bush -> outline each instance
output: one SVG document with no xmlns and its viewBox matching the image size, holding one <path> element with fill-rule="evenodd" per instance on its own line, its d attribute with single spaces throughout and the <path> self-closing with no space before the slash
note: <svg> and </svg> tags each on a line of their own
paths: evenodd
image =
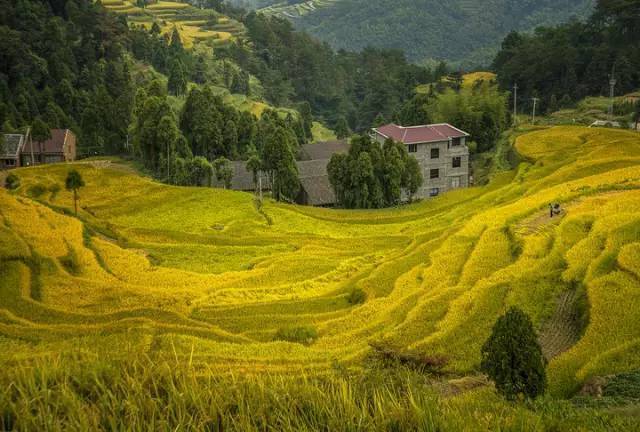
<svg viewBox="0 0 640 432">
<path fill-rule="evenodd" d="M 512 307 L 506 314 L 498 319 L 489 338 L 482 347 L 482 357 L 481 368 L 495 383 L 497 390 L 508 399 L 513 399 L 524 396 L 533 398 L 544 393 L 546 384 L 545 360 L 530 318 L 520 309 Z"/>
<path fill-rule="evenodd" d="M 276 340 L 280 340 L 295 343 L 299 343 L 305 345 L 311 345 L 318 337 L 317 331 L 314 327 L 310 326 L 302 326 L 298 327 L 283 328 L 279 329 L 275 337 Z"/>
<path fill-rule="evenodd" d="M 57 183 L 53 183 L 48 189 L 48 190 L 51 194 L 51 200 L 55 199 L 55 198 L 61 190 L 61 186 Z"/>
<path fill-rule="evenodd" d="M 33 198 L 39 198 L 46 193 L 48 188 L 45 186 L 40 184 L 36 184 L 29 187 L 28 191 L 28 195 Z"/>
<path fill-rule="evenodd" d="M 11 173 L 6 177 L 5 182 L 5 188 L 9 190 L 15 190 L 20 187 L 20 180 L 18 176 L 12 173 Z"/>
<path fill-rule="evenodd" d="M 359 288 L 355 288 L 350 294 L 348 298 L 349 303 L 353 305 L 356 305 L 365 303 L 367 296 L 366 292 Z"/>
</svg>

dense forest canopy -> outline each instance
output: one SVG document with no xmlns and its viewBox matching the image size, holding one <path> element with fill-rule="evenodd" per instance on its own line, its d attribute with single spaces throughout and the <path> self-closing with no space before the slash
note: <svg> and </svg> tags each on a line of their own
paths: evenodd
<svg viewBox="0 0 640 432">
<path fill-rule="evenodd" d="M 572 21 L 555 27 L 538 28 L 534 34 L 511 33 L 505 39 L 493 65 L 503 89 L 511 88 L 516 83 L 519 87 L 518 92 L 526 107 L 531 97 L 542 97 L 542 109 L 557 108 L 557 104 L 566 105 L 589 95 L 609 95 L 609 82 L 612 74 L 616 81 L 615 94 L 624 94 L 637 89 L 640 84 L 640 0 L 621 1 L 611 0 L 599 0 L 595 12 L 587 22 Z"/>
<path fill-rule="evenodd" d="M 298 1 L 285 2 L 293 6 L 283 7 L 282 2 L 273 0 L 271 4 L 279 4 L 273 10 L 282 16 L 289 17 L 295 25 L 338 49 L 359 50 L 368 47 L 402 49 L 412 61 L 419 62 L 430 59 L 442 59 L 465 66 L 488 65 L 499 46 L 500 40 L 512 30 L 527 31 L 541 25 L 559 24 L 571 17 L 585 18 L 589 15 L 595 2 L 594 0 L 481 0 L 477 1 L 451 0 L 444 2 L 437 0 L 358 0 L 312 1 L 313 7 L 297 8 Z M 265 7 L 265 0 L 231 0 L 232 3 Z"/>
</svg>

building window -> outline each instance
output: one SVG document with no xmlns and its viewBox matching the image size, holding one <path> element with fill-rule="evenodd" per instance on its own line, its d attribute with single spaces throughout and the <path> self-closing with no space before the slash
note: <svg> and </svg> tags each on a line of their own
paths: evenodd
<svg viewBox="0 0 640 432">
<path fill-rule="evenodd" d="M 411 153 L 417 153 L 418 149 L 418 148 L 417 144 L 409 144 L 408 147 L 408 152 Z"/>
<path fill-rule="evenodd" d="M 5 160 L 6 167 L 7 166 L 15 166 L 16 164 L 16 160 L 12 159 L 9 159 Z"/>
<path fill-rule="evenodd" d="M 452 162 L 452 167 L 455 168 L 459 168 L 461 167 L 462 159 L 461 157 L 453 157 Z"/>
<path fill-rule="evenodd" d="M 432 148 L 431 151 L 431 159 L 439 159 L 440 155 L 440 149 L 438 148 Z"/>
<path fill-rule="evenodd" d="M 461 138 L 453 138 L 452 141 L 452 145 L 453 147 L 462 145 L 461 144 Z"/>
<path fill-rule="evenodd" d="M 440 177 L 439 173 L 439 169 L 431 169 L 430 172 L 430 179 L 436 179 Z"/>
<path fill-rule="evenodd" d="M 439 195 L 440 191 L 440 189 L 438 188 L 432 188 L 430 191 L 430 197 L 435 197 Z"/>
<path fill-rule="evenodd" d="M 460 188 L 461 183 L 460 178 L 461 177 L 453 177 L 452 180 L 452 188 L 455 189 Z"/>
</svg>

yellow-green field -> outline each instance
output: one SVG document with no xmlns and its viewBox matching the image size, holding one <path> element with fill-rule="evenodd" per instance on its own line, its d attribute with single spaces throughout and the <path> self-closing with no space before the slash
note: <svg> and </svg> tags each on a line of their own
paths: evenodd
<svg viewBox="0 0 640 432">
<path fill-rule="evenodd" d="M 189 48 L 199 41 L 209 41 L 214 47 L 226 45 L 229 41 L 244 34 L 244 26 L 240 23 L 225 16 L 218 14 L 211 10 L 201 10 L 183 1 L 160 1 L 150 4 L 145 8 L 137 7 L 135 0 L 103 0 L 102 5 L 109 11 L 127 16 L 130 23 L 143 26 L 149 29 L 154 23 L 158 24 L 163 34 L 171 33 L 176 27 L 185 46 Z"/>
<path fill-rule="evenodd" d="M 549 382 L 553 395 L 570 395 L 589 377 L 640 369 L 640 137 L 633 132 L 560 126 L 521 135 L 515 145 L 525 160 L 515 171 L 498 174 L 488 186 L 456 191 L 434 200 L 384 211 L 345 211 L 292 206 L 267 202 L 258 210 L 251 194 L 204 188 L 180 188 L 160 184 L 139 176 L 120 164 L 95 161 L 75 164 L 88 184 L 80 192 L 80 215 L 73 217 L 71 194 L 50 188 L 56 184 L 63 186 L 68 164 L 15 170 L 23 184 L 16 193 L 0 192 L 0 362 L 13 362 L 64 353 L 125 358 L 133 352 L 174 359 L 204 374 L 220 372 L 322 375 L 337 367 L 358 369 L 372 342 L 381 341 L 429 355 L 444 355 L 448 360 L 446 370 L 458 376 L 476 373 L 481 347 L 497 317 L 513 304 L 522 307 L 533 318 L 549 361 Z M 317 329 L 319 338 L 309 345 L 275 340 L 279 329 L 309 325 Z M 564 216 L 549 219 L 547 205 L 552 202 L 562 202 Z M 357 287 L 368 294 L 364 304 L 350 304 L 349 295 Z M 49 189 L 33 200 L 36 184 Z"/>
</svg>

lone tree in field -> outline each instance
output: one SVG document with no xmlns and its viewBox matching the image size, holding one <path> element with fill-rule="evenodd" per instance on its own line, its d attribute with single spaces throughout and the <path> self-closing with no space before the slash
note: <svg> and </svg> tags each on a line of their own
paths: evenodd
<svg viewBox="0 0 640 432">
<path fill-rule="evenodd" d="M 481 368 L 495 383 L 497 390 L 507 398 L 512 400 L 522 395 L 529 398 L 533 398 L 544 393 L 546 383 L 545 360 L 530 318 L 520 309 L 512 307 L 506 314 L 498 319 L 489 338 L 482 347 L 482 357 Z"/>
<path fill-rule="evenodd" d="M 84 180 L 78 171 L 73 168 L 68 174 L 65 182 L 66 190 L 73 192 L 74 202 L 74 206 L 76 217 L 78 213 L 77 205 L 78 197 L 78 191 L 80 188 L 85 186 Z"/>
</svg>

